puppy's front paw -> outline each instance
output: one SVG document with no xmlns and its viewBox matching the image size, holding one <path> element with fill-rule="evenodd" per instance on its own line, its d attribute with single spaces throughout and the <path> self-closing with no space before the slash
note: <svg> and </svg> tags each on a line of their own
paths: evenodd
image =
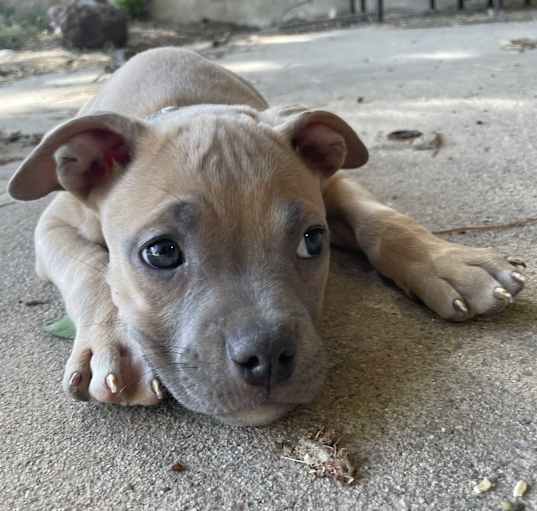
<svg viewBox="0 0 537 511">
<path fill-rule="evenodd" d="M 432 250 L 428 262 L 413 268 L 409 287 L 427 306 L 444 318 L 453 321 L 462 321 L 480 315 L 496 313 L 504 309 L 514 301 L 514 297 L 523 289 L 526 279 L 522 273 L 525 264 L 522 260 L 512 257 L 504 258 L 491 249 L 472 248 L 446 242 L 441 242 Z"/>
<path fill-rule="evenodd" d="M 63 382 L 63 386 L 66 392 L 75 399 L 87 401 L 91 399 L 102 402 L 126 405 L 153 405 L 158 403 L 162 400 L 164 392 L 160 383 L 136 346 L 132 346 L 120 341 L 115 335 L 101 328 L 90 332 L 81 331 L 77 335 L 72 352 L 66 365 Z"/>
</svg>

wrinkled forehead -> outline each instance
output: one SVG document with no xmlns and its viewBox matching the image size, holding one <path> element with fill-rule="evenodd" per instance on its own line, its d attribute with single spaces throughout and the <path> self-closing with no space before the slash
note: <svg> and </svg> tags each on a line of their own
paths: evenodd
<svg viewBox="0 0 537 511">
<path fill-rule="evenodd" d="M 277 185 L 279 181 L 285 180 L 290 172 L 296 174 L 299 161 L 294 155 L 285 139 L 270 126 L 260 121 L 252 111 L 232 111 L 224 115 L 201 114 L 194 119 L 179 123 L 168 135 L 169 144 L 174 148 L 179 166 L 177 177 L 200 183 L 204 190 L 208 191 L 215 187 L 227 187 L 239 186 L 244 190 L 270 185 Z"/>
<path fill-rule="evenodd" d="M 183 218 L 210 214 L 220 218 L 256 220 L 270 216 L 275 222 L 301 218 L 312 213 L 324 215 L 319 177 L 304 166 L 287 142 L 271 127 L 260 123 L 254 116 L 238 114 L 228 116 L 203 114 L 194 119 L 168 126 L 166 133 L 158 143 L 153 142 L 137 159 L 133 172 L 125 176 L 123 191 L 116 194 L 115 203 L 130 202 L 132 207 L 121 209 L 144 211 L 151 216 L 166 204 L 177 204 Z"/>
</svg>

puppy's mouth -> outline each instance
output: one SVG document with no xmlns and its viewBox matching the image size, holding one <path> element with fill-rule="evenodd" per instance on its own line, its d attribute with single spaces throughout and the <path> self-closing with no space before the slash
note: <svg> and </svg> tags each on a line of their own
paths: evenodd
<svg viewBox="0 0 537 511">
<path fill-rule="evenodd" d="M 222 415 L 216 415 L 213 417 L 222 422 L 228 424 L 250 426 L 257 426 L 266 425 L 276 421 L 286 415 L 299 404 L 279 403 L 267 401 L 266 403 L 251 409 L 239 411 Z"/>
<path fill-rule="evenodd" d="M 243 399 L 237 397 L 235 401 L 235 406 L 229 406 L 231 402 L 213 402 L 209 404 L 195 400 L 185 399 L 185 395 L 182 391 L 177 392 L 178 389 L 168 386 L 168 390 L 171 396 L 179 405 L 187 408 L 192 411 L 213 417 L 223 423 L 241 425 L 264 425 L 276 421 L 298 406 L 305 404 L 311 401 L 314 396 L 309 396 L 305 399 L 303 395 L 296 399 L 289 399 L 290 395 L 284 398 L 280 392 L 274 393 L 264 393 L 256 397 Z M 238 403 L 243 400 L 242 404 Z"/>
</svg>

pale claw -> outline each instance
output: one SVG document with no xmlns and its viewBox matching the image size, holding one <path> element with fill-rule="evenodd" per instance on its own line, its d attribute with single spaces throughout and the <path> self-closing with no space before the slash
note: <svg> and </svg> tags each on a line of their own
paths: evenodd
<svg viewBox="0 0 537 511">
<path fill-rule="evenodd" d="M 112 373 L 107 375 L 105 380 L 108 388 L 112 394 L 116 394 L 118 391 L 118 380 L 116 375 Z"/>
<path fill-rule="evenodd" d="M 151 382 L 151 386 L 154 393 L 160 401 L 163 399 L 163 395 L 160 383 L 157 379 L 153 379 Z"/>
<path fill-rule="evenodd" d="M 461 299 L 455 299 L 453 302 L 453 306 L 457 311 L 462 313 L 466 315 L 469 312 L 467 307 Z"/>
<path fill-rule="evenodd" d="M 526 278 L 520 273 L 515 271 L 511 273 L 511 277 L 516 281 L 521 284 L 523 284 L 526 282 Z"/>
<path fill-rule="evenodd" d="M 76 371 L 71 376 L 69 380 L 69 386 L 75 388 L 73 387 L 78 387 L 82 380 L 82 376 L 80 372 Z"/>
<path fill-rule="evenodd" d="M 493 292 L 494 297 L 499 299 L 510 304 L 511 303 L 513 303 L 513 298 L 511 294 L 508 291 L 501 287 L 496 287 Z"/>
</svg>

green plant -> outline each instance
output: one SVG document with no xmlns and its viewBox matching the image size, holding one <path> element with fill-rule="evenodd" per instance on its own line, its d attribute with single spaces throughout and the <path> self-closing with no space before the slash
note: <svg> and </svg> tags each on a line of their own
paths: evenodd
<svg viewBox="0 0 537 511">
<path fill-rule="evenodd" d="M 35 6 L 31 8 L 24 8 L 16 9 L 12 7 L 0 5 L 0 25 L 19 25 L 23 27 L 29 27 L 36 30 L 47 30 L 48 25 L 47 9 L 41 6 Z"/>
<path fill-rule="evenodd" d="M 19 25 L 8 25 L 0 24 L 0 49 L 10 49 L 15 50 L 21 48 L 27 40 L 28 36 L 28 32 L 24 28 Z"/>
<path fill-rule="evenodd" d="M 45 10 L 36 8 L 32 10 L 19 11 L 11 7 L 5 6 L 0 6 L 0 49 L 20 49 L 28 40 L 47 28 L 47 18 Z"/>
<path fill-rule="evenodd" d="M 113 4 L 127 12 L 128 15 L 132 18 L 144 18 L 147 14 L 147 0 L 112 0 Z"/>
</svg>

